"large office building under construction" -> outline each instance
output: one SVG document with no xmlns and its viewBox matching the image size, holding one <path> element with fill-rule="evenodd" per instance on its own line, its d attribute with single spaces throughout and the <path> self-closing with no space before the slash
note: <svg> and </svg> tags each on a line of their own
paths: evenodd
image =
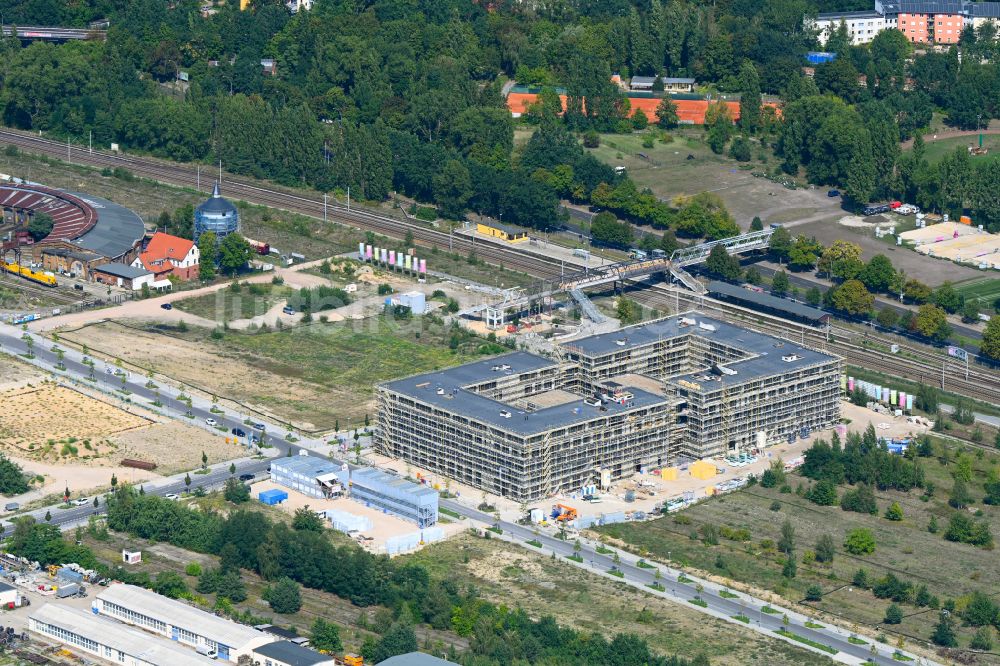
<svg viewBox="0 0 1000 666">
<path fill-rule="evenodd" d="M 378 387 L 379 407 L 375 443 L 381 453 L 402 459 L 456 481 L 517 500 L 527 501 L 596 484 L 604 486 L 638 471 L 672 463 L 681 458 L 704 458 L 766 445 L 834 424 L 839 419 L 840 359 L 820 351 L 689 313 L 563 344 L 559 361 L 521 352 L 389 382 Z"/>
</svg>

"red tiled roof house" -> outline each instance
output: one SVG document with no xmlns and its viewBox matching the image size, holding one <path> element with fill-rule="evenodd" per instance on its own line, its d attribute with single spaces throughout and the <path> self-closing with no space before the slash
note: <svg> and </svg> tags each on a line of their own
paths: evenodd
<svg viewBox="0 0 1000 666">
<path fill-rule="evenodd" d="M 166 279 L 168 275 L 173 275 L 182 280 L 188 280 L 197 277 L 200 256 L 198 248 L 193 241 L 157 231 L 150 240 L 146 248 L 131 265 L 138 267 L 142 267 L 154 273 L 156 280 Z"/>
</svg>

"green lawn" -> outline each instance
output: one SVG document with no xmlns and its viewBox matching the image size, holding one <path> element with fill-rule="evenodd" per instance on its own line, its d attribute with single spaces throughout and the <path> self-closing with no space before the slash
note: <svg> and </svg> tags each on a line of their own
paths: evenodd
<svg viewBox="0 0 1000 666">
<path fill-rule="evenodd" d="M 290 294 L 292 290 L 287 287 L 268 284 L 241 285 L 237 291 L 230 287 L 212 293 L 176 301 L 174 307 L 185 312 L 219 322 L 246 319 L 265 314 L 273 305 Z"/>
<path fill-rule="evenodd" d="M 359 322 L 317 323 L 292 329 L 251 332 L 226 332 L 220 340 L 209 340 L 224 352 L 241 356 L 258 367 L 283 377 L 297 378 L 329 389 L 328 402 L 350 416 L 359 408 L 363 410 L 374 393 L 374 386 L 380 382 L 447 367 L 471 360 L 487 349 L 485 340 L 459 332 L 457 349 L 449 349 L 452 331 L 425 318 L 402 322 L 379 316 Z M 498 345 L 492 352 L 504 351 Z M 281 392 L 276 386 L 272 392 Z"/>
<path fill-rule="evenodd" d="M 927 141 L 925 145 L 925 153 L 927 160 L 931 163 L 935 163 L 958 148 L 964 149 L 971 145 L 978 145 L 978 136 L 962 136 L 934 141 Z M 996 159 L 1000 156 L 1000 135 L 983 135 L 983 147 L 988 149 L 988 154 L 981 156 L 975 156 L 971 158 L 974 163 L 984 161 Z"/>
</svg>

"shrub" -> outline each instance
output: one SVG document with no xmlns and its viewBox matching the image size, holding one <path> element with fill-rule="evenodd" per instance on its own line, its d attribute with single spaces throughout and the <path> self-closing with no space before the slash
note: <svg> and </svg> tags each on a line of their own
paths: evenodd
<svg viewBox="0 0 1000 666">
<path fill-rule="evenodd" d="M 823 595 L 822 590 L 819 586 L 814 584 L 807 589 L 805 597 L 807 601 L 821 601 Z"/>
<path fill-rule="evenodd" d="M 884 619 L 884 623 L 895 625 L 900 624 L 903 618 L 902 609 L 895 603 L 890 604 L 885 613 Z"/>
<path fill-rule="evenodd" d="M 848 533 L 844 545 L 845 549 L 850 553 L 854 555 L 868 555 L 874 553 L 876 548 L 876 542 L 873 533 L 868 528 L 857 528 Z"/>
<path fill-rule="evenodd" d="M 885 518 L 891 521 L 903 521 L 903 512 L 902 508 L 898 502 L 894 502 L 886 509 Z"/>
</svg>

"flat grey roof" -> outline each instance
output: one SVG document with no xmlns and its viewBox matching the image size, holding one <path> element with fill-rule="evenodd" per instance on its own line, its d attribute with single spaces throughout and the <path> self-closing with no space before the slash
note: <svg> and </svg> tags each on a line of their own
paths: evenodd
<svg viewBox="0 0 1000 666">
<path fill-rule="evenodd" d="M 146 269 L 118 263 L 106 263 L 95 267 L 94 270 L 109 274 L 118 277 L 128 279 L 133 279 L 152 274 Z"/>
<path fill-rule="evenodd" d="M 665 83 L 675 83 L 694 84 L 697 80 L 693 78 L 683 77 L 662 77 L 662 81 Z"/>
<path fill-rule="evenodd" d="M 301 646 L 288 640 L 271 643 L 255 648 L 253 652 L 264 657 L 272 658 L 290 666 L 313 666 L 320 664 L 332 663 L 332 658 L 310 649 Z"/>
<path fill-rule="evenodd" d="M 352 471 L 351 476 L 352 483 L 356 481 L 360 481 L 362 485 L 366 482 L 373 483 L 380 483 L 384 485 L 391 485 L 413 496 L 437 496 L 438 492 L 431 488 L 414 483 L 410 481 L 381 471 L 373 468 L 360 468 Z"/>
<path fill-rule="evenodd" d="M 863 11 L 855 11 L 839 12 L 821 13 L 817 14 L 817 20 L 833 20 L 857 18 L 879 18 L 883 16 L 876 11 L 870 10 Z"/>
<path fill-rule="evenodd" d="M 176 664 L 213 664 L 217 662 L 199 654 L 192 648 L 185 648 L 173 642 L 141 630 L 132 628 L 128 625 L 84 611 L 51 603 L 47 603 L 30 614 L 31 619 L 95 641 L 103 646 L 107 646 L 147 663 L 163 666 L 172 666 Z"/>
<path fill-rule="evenodd" d="M 93 207 L 97 213 L 98 219 L 93 228 L 72 241 L 75 245 L 115 260 L 128 252 L 144 237 L 145 231 L 144 225 L 140 217 L 132 211 L 106 199 L 88 194 L 69 192 Z"/>
<path fill-rule="evenodd" d="M 754 291 L 721 281 L 709 281 L 708 291 L 735 298 L 764 307 L 776 310 L 781 310 L 802 318 L 817 322 L 829 317 L 829 314 L 817 308 L 785 298 L 778 297 L 767 293 Z"/>
<path fill-rule="evenodd" d="M 437 372 L 427 373 L 382 384 L 386 388 L 447 411 L 461 414 L 514 434 L 526 436 L 585 421 L 624 413 L 664 402 L 665 398 L 637 389 L 631 389 L 634 397 L 630 406 L 606 402 L 599 407 L 586 404 L 583 398 L 563 404 L 528 412 L 464 389 L 464 387 L 507 375 L 525 374 L 559 365 L 555 361 L 525 352 L 514 352 L 487 360 L 476 361 Z M 509 370 L 493 370 L 502 364 L 511 366 Z M 505 418 L 504 411 L 511 416 Z"/>
<path fill-rule="evenodd" d="M 287 473 L 294 473 L 309 476 L 317 476 L 341 471 L 341 465 L 333 463 L 316 456 L 308 455 L 299 455 L 290 457 L 276 458 L 271 462 L 272 471 L 276 468 Z"/>
<path fill-rule="evenodd" d="M 16 587 L 6 583 L 2 582 L 0 582 L 0 592 L 13 591 L 17 589 Z"/>
<path fill-rule="evenodd" d="M 615 332 L 593 336 L 569 343 L 565 346 L 591 357 L 623 352 L 652 344 L 660 340 L 689 335 L 715 340 L 742 351 L 749 357 L 721 364 L 737 373 L 732 375 L 722 374 L 717 380 L 713 374 L 712 384 L 706 384 L 703 378 L 705 372 L 671 377 L 668 382 L 674 384 L 682 380 L 702 385 L 703 390 L 711 391 L 716 383 L 733 385 L 745 382 L 753 378 L 780 374 L 799 367 L 814 365 L 834 360 L 834 356 L 803 347 L 795 343 L 739 327 L 695 313 L 686 314 L 627 327 Z M 683 325 L 683 318 L 696 321 L 694 325 Z M 796 360 L 784 361 L 781 357 L 792 357 Z"/>
<path fill-rule="evenodd" d="M 110 586 L 97 595 L 97 599 L 110 602 L 158 620 L 170 625 L 180 627 L 211 640 L 237 650 L 241 650 L 249 643 L 265 638 L 264 642 L 271 642 L 272 636 L 252 628 L 212 614 L 184 603 L 134 585 L 119 583 Z"/>
</svg>

